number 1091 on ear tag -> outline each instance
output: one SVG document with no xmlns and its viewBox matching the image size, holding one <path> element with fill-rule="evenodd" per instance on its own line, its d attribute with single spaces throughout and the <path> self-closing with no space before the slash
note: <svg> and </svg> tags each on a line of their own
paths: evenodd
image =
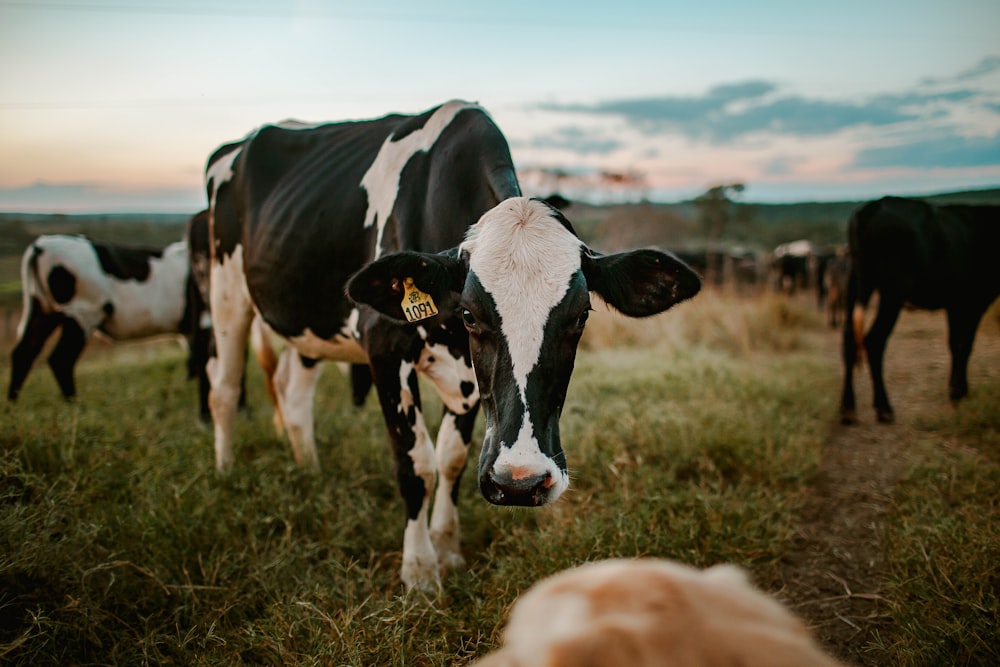
<svg viewBox="0 0 1000 667">
<path fill-rule="evenodd" d="M 409 277 L 404 280 L 404 297 L 401 303 L 404 314 L 408 322 L 416 322 L 437 315 L 438 311 L 431 296 L 421 291 L 414 285 L 412 277 Z"/>
</svg>

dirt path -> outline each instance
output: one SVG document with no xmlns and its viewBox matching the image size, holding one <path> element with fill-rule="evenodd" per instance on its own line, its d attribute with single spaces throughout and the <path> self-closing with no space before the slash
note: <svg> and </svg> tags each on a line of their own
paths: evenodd
<svg viewBox="0 0 1000 667">
<path fill-rule="evenodd" d="M 888 345 L 886 357 L 886 385 L 897 417 L 894 425 L 876 424 L 867 369 L 855 378 L 860 424 L 855 426 L 832 424 L 823 452 L 818 480 L 800 518 L 793 550 L 783 567 L 784 589 L 783 596 L 814 629 L 821 642 L 838 657 L 855 665 L 878 665 L 864 648 L 881 638 L 891 639 L 894 630 L 884 589 L 884 567 L 882 545 L 883 524 L 892 507 L 894 486 L 907 467 L 907 443 L 914 438 L 914 419 L 951 412 L 953 408 L 947 398 L 947 376 L 950 368 L 944 313 L 903 312 Z M 977 376 L 1000 369 L 1000 342 L 995 323 L 983 322 L 970 364 L 970 388 L 974 392 Z M 831 333 L 834 346 L 839 336 Z"/>
</svg>

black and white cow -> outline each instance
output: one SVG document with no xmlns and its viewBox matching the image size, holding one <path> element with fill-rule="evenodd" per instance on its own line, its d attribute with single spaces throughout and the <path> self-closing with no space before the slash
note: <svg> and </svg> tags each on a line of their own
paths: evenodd
<svg viewBox="0 0 1000 667">
<path fill-rule="evenodd" d="M 507 142 L 488 114 L 476 104 L 452 101 L 420 114 L 309 126 L 298 123 L 266 126 L 212 154 L 206 172 L 212 231 L 211 305 L 218 355 L 210 364 L 217 468 L 224 470 L 233 464 L 232 427 L 246 341 L 256 311 L 269 330 L 289 343 L 279 361 L 279 401 L 297 461 L 316 464 L 312 403 L 321 358 L 368 364 L 393 447 L 397 481 L 406 506 L 402 578 L 407 587 L 434 588 L 443 569 L 461 564 L 457 508 L 458 488 L 480 401 L 485 405 L 487 426 L 479 466 L 479 486 L 488 501 L 503 505 L 542 505 L 558 498 L 570 483 L 557 425 L 593 291 L 628 316 L 652 316 L 697 293 L 701 283 L 688 267 L 667 252 L 644 250 L 604 256 L 585 247 L 561 212 L 543 201 L 522 198 Z M 435 447 L 422 415 L 418 373 L 432 380 L 446 407 Z M 436 480 L 432 517 L 428 520 Z"/>
<path fill-rule="evenodd" d="M 37 238 L 24 252 L 21 268 L 23 309 L 12 354 L 12 366 L 8 400 L 16 400 L 32 365 L 55 330 L 61 327 L 60 338 L 47 361 L 65 398 L 72 398 L 76 393 L 74 367 L 92 333 L 99 330 L 114 340 L 130 340 L 165 334 L 191 335 L 191 326 L 202 306 L 191 283 L 186 244 L 179 241 L 163 249 L 135 248 L 94 241 L 81 236 L 44 235 Z M 204 367 L 204 358 L 196 359 L 193 347 L 188 369 L 192 376 Z"/>
<path fill-rule="evenodd" d="M 895 416 L 885 389 L 883 375 L 883 358 L 887 340 L 904 305 L 931 310 L 946 309 L 951 359 L 949 393 L 952 400 L 962 399 L 968 394 L 967 367 L 978 325 L 984 313 L 1000 293 L 1000 265 L 996 260 L 996 251 L 1000 244 L 1000 206 L 934 205 L 918 200 L 895 197 L 887 197 L 864 205 L 852 214 L 848 229 L 850 265 L 846 308 L 848 315 L 843 331 L 843 359 L 845 370 L 841 409 L 842 421 L 849 424 L 857 422 L 852 372 L 862 350 L 867 353 L 873 388 L 874 405 L 879 422 L 892 422 Z M 863 331 L 864 309 L 875 291 L 880 292 L 877 316 L 866 336 Z"/>
</svg>

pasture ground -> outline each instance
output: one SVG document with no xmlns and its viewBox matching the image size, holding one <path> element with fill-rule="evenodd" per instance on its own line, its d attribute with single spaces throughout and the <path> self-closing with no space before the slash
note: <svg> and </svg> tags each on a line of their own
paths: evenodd
<svg viewBox="0 0 1000 667">
<path fill-rule="evenodd" d="M 18 405 L 0 405 L 0 663 L 21 665 L 144 664 L 461 665 L 497 645 L 508 608 L 519 592 L 542 577 L 585 561 L 614 556 L 665 556 L 698 566 L 733 561 L 810 623 L 830 653 L 856 665 L 1000 665 L 997 634 L 1000 581 L 1000 308 L 984 318 L 970 367 L 971 397 L 955 408 L 945 399 L 948 364 L 943 313 L 904 313 L 888 347 L 886 375 L 898 423 L 875 425 L 867 379 L 858 378 L 860 426 L 839 425 L 839 333 L 826 328 L 812 301 L 766 296 L 746 299 L 709 292 L 663 316 L 633 323 L 598 309 L 588 326 L 561 424 L 574 482 L 565 499 L 545 510 L 502 510 L 483 503 L 469 474 L 460 497 L 468 570 L 448 574 L 439 596 L 404 595 L 398 574 L 403 520 L 375 400 L 359 411 L 350 405 L 348 384 L 333 367 L 325 371 L 316 408 L 322 473 L 314 476 L 295 469 L 286 444 L 274 436 L 258 370 L 250 366 L 251 415 L 240 419 L 237 469 L 221 479 L 213 471 L 211 433 L 195 423 L 195 386 L 184 380 L 184 353 L 176 344 L 91 345 L 78 371 L 81 399 L 66 406 L 41 361 L 29 378 Z M 3 354 L 0 376 L 9 378 L 9 358 Z"/>
<path fill-rule="evenodd" d="M 799 514 L 795 538 L 784 560 L 781 579 L 795 610 L 812 624 L 821 640 L 844 658 L 862 664 L 990 665 L 1000 653 L 998 594 L 1000 587 L 1000 531 L 996 525 L 1000 515 L 1000 335 L 996 305 L 981 327 L 969 371 L 975 383 L 969 402 L 956 408 L 945 398 L 950 364 L 943 313 L 904 312 L 889 343 L 886 362 L 887 387 L 896 412 L 895 425 L 876 423 L 866 369 L 855 379 L 861 423 L 856 426 L 832 426 L 823 446 L 818 475 Z M 969 619 L 981 618 L 982 636 L 969 636 Z"/>
</svg>

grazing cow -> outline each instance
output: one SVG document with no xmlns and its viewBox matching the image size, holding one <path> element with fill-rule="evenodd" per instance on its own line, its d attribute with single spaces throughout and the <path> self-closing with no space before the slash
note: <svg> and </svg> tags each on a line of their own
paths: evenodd
<svg viewBox="0 0 1000 667">
<path fill-rule="evenodd" d="M 672 561 L 649 559 L 613 559 L 586 564 L 551 576 L 530 588 L 513 604 L 504 634 L 504 644 L 499 650 L 474 663 L 474 667 L 583 667 L 593 665 L 627 665 L 631 667 L 711 667 L 727 665 L 750 667 L 835 667 L 840 664 L 820 649 L 804 625 L 777 601 L 751 586 L 742 569 L 732 565 L 718 565 L 702 571 Z"/>
<path fill-rule="evenodd" d="M 1000 206 L 936 205 L 913 199 L 887 197 L 864 205 L 854 212 L 847 228 L 851 261 L 846 308 L 850 316 L 843 329 L 843 359 L 845 370 L 841 410 L 843 423 L 856 423 L 853 371 L 861 347 L 867 354 L 873 388 L 874 405 L 879 422 L 891 422 L 895 417 L 885 389 L 883 375 L 883 357 L 887 340 L 904 305 L 931 310 L 946 309 L 951 359 L 949 394 L 952 400 L 961 399 L 968 394 L 967 366 L 978 324 L 987 309 L 1000 293 L 1000 271 L 994 255 L 1000 244 Z M 879 304 L 876 317 L 867 335 L 863 335 L 864 309 L 875 290 L 879 292 Z"/>
<path fill-rule="evenodd" d="M 129 340 L 164 334 L 192 334 L 191 323 L 201 306 L 191 285 L 186 244 L 180 241 L 162 249 L 134 248 L 93 241 L 82 236 L 44 235 L 36 239 L 24 252 L 21 268 L 23 308 L 14 349 L 8 399 L 15 401 L 33 363 L 54 331 L 61 326 L 61 334 L 48 362 L 64 397 L 68 400 L 76 395 L 74 367 L 90 336 L 96 329 L 116 340 Z M 193 346 L 189 362 L 189 373 L 193 376 L 205 364 L 196 358 Z"/>
<path fill-rule="evenodd" d="M 210 363 L 217 469 L 226 470 L 233 464 L 232 423 L 247 336 L 256 311 L 269 331 L 287 341 L 277 372 L 278 398 L 297 462 L 316 465 L 312 403 L 321 358 L 368 365 L 391 441 L 398 485 L 406 507 L 402 578 L 408 588 L 438 586 L 440 569 L 461 564 L 456 500 L 480 399 L 485 406 L 487 426 L 479 467 L 479 487 L 488 501 L 502 505 L 541 505 L 557 499 L 570 483 L 557 426 L 578 344 L 590 307 L 590 290 L 628 316 L 652 316 L 697 293 L 701 283 L 689 268 L 667 252 L 643 250 L 604 256 L 587 248 L 574 233 L 568 220 L 547 202 L 522 198 L 507 142 L 486 111 L 474 104 L 452 101 L 417 115 L 390 115 L 375 120 L 309 125 L 286 124 L 263 126 L 241 141 L 223 146 L 210 157 L 206 173 L 212 228 L 211 305 L 218 357 Z M 422 414 L 418 373 L 432 381 L 443 400 L 444 414 L 435 449 Z M 439 473 L 429 526 L 430 499 Z"/>
</svg>

